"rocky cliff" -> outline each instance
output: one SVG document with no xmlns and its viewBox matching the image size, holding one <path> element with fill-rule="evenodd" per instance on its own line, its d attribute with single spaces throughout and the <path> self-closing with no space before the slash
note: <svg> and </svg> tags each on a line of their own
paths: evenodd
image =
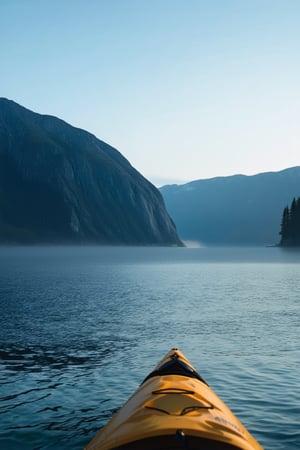
<svg viewBox="0 0 300 450">
<path fill-rule="evenodd" d="M 160 192 L 138 172 L 128 162 L 117 150 L 85 131 L 74 127 L 55 117 L 37 114 L 9 100 L 0 98 L 0 242 L 31 243 L 92 243 L 112 245 L 182 245 L 173 222 L 167 212 Z"/>
</svg>

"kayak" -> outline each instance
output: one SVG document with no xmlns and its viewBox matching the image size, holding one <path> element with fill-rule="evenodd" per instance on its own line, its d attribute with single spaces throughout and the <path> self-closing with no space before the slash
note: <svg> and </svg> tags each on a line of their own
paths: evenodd
<svg viewBox="0 0 300 450">
<path fill-rule="evenodd" d="M 177 349 L 172 349 L 146 378 L 140 386 L 125 404 L 97 434 L 87 446 L 86 450 L 156 450 L 191 449 L 236 450 L 256 450 L 263 449 L 232 412 L 213 391 L 184 355 Z"/>
</svg>

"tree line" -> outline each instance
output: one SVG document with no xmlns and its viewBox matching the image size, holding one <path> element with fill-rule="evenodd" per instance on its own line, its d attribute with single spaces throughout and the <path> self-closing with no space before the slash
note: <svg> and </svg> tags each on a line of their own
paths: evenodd
<svg viewBox="0 0 300 450">
<path fill-rule="evenodd" d="M 281 237 L 280 245 L 285 246 L 300 246 L 300 196 L 298 199 L 294 198 L 292 202 L 290 207 L 286 206 L 283 211 L 281 225 L 281 229 L 280 233 Z"/>
</svg>

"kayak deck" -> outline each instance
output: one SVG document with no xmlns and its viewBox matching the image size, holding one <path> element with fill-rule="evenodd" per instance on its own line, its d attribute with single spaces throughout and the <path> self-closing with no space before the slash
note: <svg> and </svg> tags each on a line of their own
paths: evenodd
<svg viewBox="0 0 300 450">
<path fill-rule="evenodd" d="M 178 349 L 172 349 L 146 378 L 141 385 L 125 404 L 99 432 L 87 447 L 87 450 L 112 450 L 159 449 L 163 450 L 180 449 L 246 450 L 258 450 L 262 448 L 231 411 L 212 390 L 198 372 Z"/>
<path fill-rule="evenodd" d="M 183 439 L 174 435 L 166 435 L 166 436 L 144 439 L 146 440 L 141 440 L 125 445 L 119 447 L 115 447 L 114 450 L 181 450 L 185 449 L 192 450 L 202 450 L 206 449 L 213 450 L 238 450 L 241 448 L 223 442 L 213 441 L 210 439 L 204 439 L 194 438 L 193 436 Z"/>
</svg>

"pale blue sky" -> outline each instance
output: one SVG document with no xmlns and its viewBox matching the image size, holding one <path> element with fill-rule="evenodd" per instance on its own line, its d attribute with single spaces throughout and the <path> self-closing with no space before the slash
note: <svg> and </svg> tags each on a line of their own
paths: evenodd
<svg viewBox="0 0 300 450">
<path fill-rule="evenodd" d="M 0 96 L 9 98 L 37 112 L 55 115 L 74 125 L 87 130 L 115 147 L 145 176 L 157 185 L 173 181 L 186 181 L 238 173 L 251 174 L 282 169 L 300 164 L 300 0 L 31 0 L 0 0 Z"/>
</svg>

